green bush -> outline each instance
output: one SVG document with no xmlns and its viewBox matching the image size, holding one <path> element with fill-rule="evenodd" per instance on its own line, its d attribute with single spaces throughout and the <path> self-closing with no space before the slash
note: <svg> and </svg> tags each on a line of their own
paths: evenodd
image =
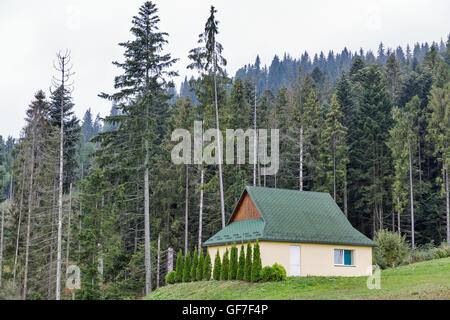
<svg viewBox="0 0 450 320">
<path fill-rule="evenodd" d="M 218 249 L 217 251 L 214 264 L 213 277 L 214 280 L 220 280 L 221 268 L 221 261 L 219 251 Z"/>
<path fill-rule="evenodd" d="M 235 280 L 237 276 L 238 260 L 237 261 L 238 257 L 237 258 L 238 252 L 237 247 L 234 245 L 233 245 L 230 251 L 229 273 L 228 278 L 230 280 Z"/>
<path fill-rule="evenodd" d="M 172 284 L 176 282 L 177 282 L 177 275 L 176 271 L 171 271 L 166 275 L 165 279 L 167 284 Z"/>
<path fill-rule="evenodd" d="M 261 270 L 260 275 L 260 281 L 265 282 L 272 281 L 272 276 L 274 272 L 272 267 L 270 266 L 266 266 Z"/>
<path fill-rule="evenodd" d="M 274 273 L 274 280 L 272 281 L 282 281 L 286 279 L 287 273 L 284 267 L 281 265 L 277 263 L 276 263 L 272 266 Z"/>
<path fill-rule="evenodd" d="M 376 233 L 374 242 L 376 243 L 377 247 L 374 248 L 373 253 L 373 257 L 374 263 L 384 269 L 388 267 L 394 267 L 399 265 L 405 262 L 409 252 L 409 248 L 406 242 L 405 237 L 387 230 L 381 230 Z"/>
<path fill-rule="evenodd" d="M 180 249 L 177 256 L 176 265 L 176 280 L 177 282 L 181 282 L 183 278 L 183 257 L 182 250 Z"/>
<path fill-rule="evenodd" d="M 211 258 L 208 251 L 206 252 L 206 256 L 204 260 L 203 275 L 203 279 L 209 281 L 211 278 L 212 265 L 211 264 Z M 220 265 L 220 261 L 219 259 L 219 263 Z"/>
<path fill-rule="evenodd" d="M 248 242 L 247 247 L 245 262 L 244 271 L 244 279 L 242 280 L 250 282 L 251 281 L 251 277 L 252 259 L 252 248 L 250 242 Z"/>
<path fill-rule="evenodd" d="M 260 254 L 260 250 L 258 241 L 256 241 L 256 242 L 253 249 L 253 258 L 251 272 L 251 282 L 258 282 L 260 277 L 260 273 L 262 268 L 262 264 Z"/>
<path fill-rule="evenodd" d="M 245 266 L 245 258 L 244 245 L 241 245 L 239 257 L 238 264 L 237 275 L 237 279 L 240 280 L 244 280 Z"/>
<path fill-rule="evenodd" d="M 191 273 L 191 262 L 190 251 L 188 250 L 186 254 L 186 256 L 183 271 L 183 277 L 182 281 L 184 282 L 188 282 L 191 281 L 190 277 Z"/>
<path fill-rule="evenodd" d="M 228 254 L 229 256 L 228 249 L 229 248 L 227 248 L 222 259 L 222 263 L 220 275 L 220 279 L 223 280 L 228 280 L 229 270 L 229 259 Z"/>
<path fill-rule="evenodd" d="M 284 267 L 276 263 L 272 266 L 267 266 L 263 268 L 262 269 L 260 273 L 260 281 L 266 282 L 271 281 L 282 281 L 286 279 L 286 271 Z"/>
</svg>

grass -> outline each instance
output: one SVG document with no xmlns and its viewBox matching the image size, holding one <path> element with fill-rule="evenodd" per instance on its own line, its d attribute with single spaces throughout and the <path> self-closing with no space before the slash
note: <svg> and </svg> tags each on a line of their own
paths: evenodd
<svg viewBox="0 0 450 320">
<path fill-rule="evenodd" d="M 215 300 L 228 299 L 233 300 L 260 299 L 264 300 L 279 299 L 370 299 L 450 299 L 450 257 L 426 261 L 381 271 L 381 289 L 367 289 L 367 277 L 288 277 L 286 281 L 263 283 L 249 283 L 241 281 L 205 281 L 168 285 L 157 290 L 143 298 L 149 300 Z"/>
</svg>

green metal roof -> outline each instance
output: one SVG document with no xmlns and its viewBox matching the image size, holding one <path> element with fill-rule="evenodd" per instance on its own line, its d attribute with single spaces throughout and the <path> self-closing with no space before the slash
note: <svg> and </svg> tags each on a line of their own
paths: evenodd
<svg viewBox="0 0 450 320">
<path fill-rule="evenodd" d="M 247 186 L 242 193 L 241 199 L 247 192 L 263 218 L 228 222 L 226 227 L 218 232 L 204 243 L 205 246 L 245 242 L 249 240 L 295 242 L 371 246 L 375 246 L 374 242 L 358 231 L 351 225 L 332 197 L 327 193 L 259 187 L 251 187 Z"/>
</svg>

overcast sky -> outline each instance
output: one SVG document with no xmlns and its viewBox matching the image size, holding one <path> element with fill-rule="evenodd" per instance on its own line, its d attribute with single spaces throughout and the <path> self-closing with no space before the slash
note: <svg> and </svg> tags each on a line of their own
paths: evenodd
<svg viewBox="0 0 450 320">
<path fill-rule="evenodd" d="M 169 33 L 167 49 L 174 58 L 181 58 L 175 67 L 181 75 L 176 81 L 177 87 L 187 73 L 187 52 L 196 45 L 198 35 L 203 29 L 211 3 L 217 7 L 220 31 L 219 40 L 224 45 L 224 55 L 228 61 L 228 71 L 232 76 L 238 68 L 255 60 L 256 54 L 260 54 L 263 64 L 269 64 L 275 54 L 283 55 L 284 51 L 297 58 L 306 50 L 312 55 L 317 52 L 330 50 L 341 51 L 344 46 L 353 51 L 361 49 L 376 51 L 380 40 L 388 47 L 410 44 L 445 40 L 450 30 L 450 0 L 373 1 L 317 0 L 214 0 L 156 0 L 161 21 L 159 29 Z M 72 53 L 74 89 L 75 114 L 81 119 L 87 108 L 91 108 L 94 114 L 99 113 L 103 116 L 109 113 L 112 104 L 97 97 L 100 92 L 112 92 L 113 77 L 119 72 L 110 62 L 121 59 L 123 52 L 117 43 L 131 39 L 129 31 L 132 17 L 144 1 L 128 0 L 117 1 L 109 0 L 43 0 L 35 1 L 13 0 L 0 0 L 0 135 L 18 137 L 24 122 L 24 112 L 37 90 L 43 89 L 48 95 L 51 77 L 56 74 L 52 67 L 56 51 L 68 48 Z"/>
</svg>

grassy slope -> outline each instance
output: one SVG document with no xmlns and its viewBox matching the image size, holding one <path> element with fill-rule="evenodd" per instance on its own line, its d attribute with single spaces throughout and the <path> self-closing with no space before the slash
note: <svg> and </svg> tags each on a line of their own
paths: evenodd
<svg viewBox="0 0 450 320">
<path fill-rule="evenodd" d="M 160 288 L 144 299 L 197 299 L 201 300 L 234 299 L 450 299 L 450 258 L 436 259 L 382 271 L 381 276 L 381 289 L 369 290 L 366 285 L 367 277 L 354 277 L 350 278 L 340 277 L 303 277 L 299 278 L 291 277 L 282 282 L 260 283 L 252 284 L 240 281 L 207 281 L 170 285 Z"/>
</svg>

